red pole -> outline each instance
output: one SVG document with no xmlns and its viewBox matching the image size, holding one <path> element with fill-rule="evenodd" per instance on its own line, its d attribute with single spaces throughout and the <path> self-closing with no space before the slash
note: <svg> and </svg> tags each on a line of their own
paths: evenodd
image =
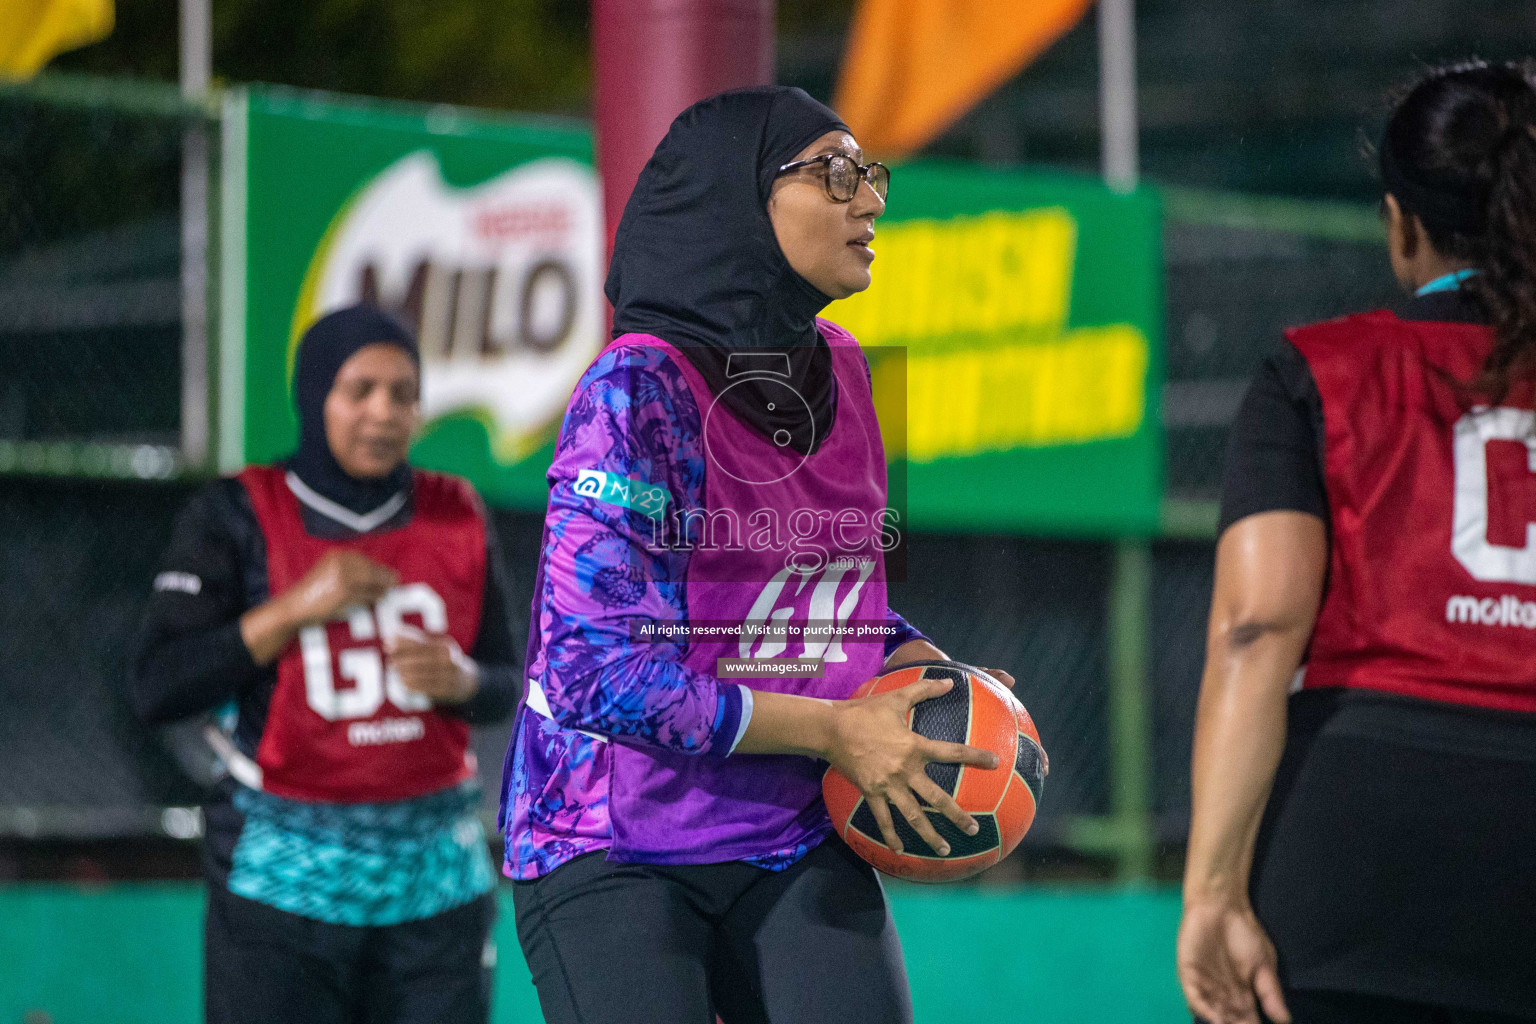
<svg viewBox="0 0 1536 1024">
<path fill-rule="evenodd" d="M 609 245 L 639 173 L 676 115 L 695 101 L 728 89 L 774 82 L 774 0 L 592 0 L 592 22 L 598 167 L 603 183 Z"/>
</svg>

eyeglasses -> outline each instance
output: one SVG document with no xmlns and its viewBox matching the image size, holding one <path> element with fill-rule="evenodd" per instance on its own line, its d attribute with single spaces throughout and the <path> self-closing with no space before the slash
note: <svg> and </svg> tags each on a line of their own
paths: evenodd
<svg viewBox="0 0 1536 1024">
<path fill-rule="evenodd" d="M 779 168 L 776 177 L 807 166 L 824 165 L 826 189 L 830 198 L 839 203 L 849 202 L 854 198 L 860 181 L 866 181 L 881 200 L 885 200 L 889 191 L 890 169 L 878 161 L 862 166 L 848 156 L 840 154 L 823 154 L 811 158 L 786 163 Z"/>
</svg>

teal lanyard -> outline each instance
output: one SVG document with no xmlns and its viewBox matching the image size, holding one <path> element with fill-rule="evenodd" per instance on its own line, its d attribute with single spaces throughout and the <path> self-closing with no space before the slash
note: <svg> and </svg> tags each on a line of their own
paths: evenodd
<svg viewBox="0 0 1536 1024">
<path fill-rule="evenodd" d="M 1467 268 L 1443 275 L 1421 286 L 1415 292 L 1415 297 L 1420 297 L 1434 293 L 1457 290 L 1464 280 L 1480 272 L 1474 268 Z"/>
</svg>

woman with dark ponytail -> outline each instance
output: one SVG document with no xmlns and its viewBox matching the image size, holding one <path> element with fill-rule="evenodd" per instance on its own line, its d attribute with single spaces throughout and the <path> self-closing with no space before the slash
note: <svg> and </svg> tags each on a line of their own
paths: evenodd
<svg viewBox="0 0 1536 1024">
<path fill-rule="evenodd" d="M 1261 369 L 1233 427 L 1224 490 L 1207 655 L 1195 736 L 1192 816 L 1178 952 L 1179 976 L 1192 1012 L 1213 1024 L 1372 1022 L 1469 1024 L 1536 1020 L 1536 410 L 1536 76 L 1530 66 L 1476 63 L 1433 69 L 1410 89 L 1393 110 L 1379 150 L 1391 269 L 1412 298 L 1398 312 L 1376 311 L 1297 329 Z"/>
<path fill-rule="evenodd" d="M 1392 224 L 1401 226 L 1406 244 L 1401 260 L 1394 249 L 1394 270 L 1401 282 L 1410 281 L 1408 265 L 1423 242 L 1444 261 L 1477 271 L 1458 282 L 1496 337 L 1476 382 L 1483 396 L 1500 401 L 1513 383 L 1536 375 L 1536 96 L 1530 67 L 1459 64 L 1433 73 L 1405 97 L 1388 126 L 1380 153 L 1386 208 Z"/>
</svg>

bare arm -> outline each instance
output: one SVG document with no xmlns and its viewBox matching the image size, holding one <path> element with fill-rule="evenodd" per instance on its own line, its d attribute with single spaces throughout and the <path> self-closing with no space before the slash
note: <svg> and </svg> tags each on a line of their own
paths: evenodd
<svg viewBox="0 0 1536 1024">
<path fill-rule="evenodd" d="M 932 660 L 949 660 L 947 655 L 925 639 L 914 639 L 900 646 L 887 657 L 882 667 L 882 672 L 889 671 L 895 667 L 917 661 Z"/>
<path fill-rule="evenodd" d="M 947 661 L 952 659 L 928 640 L 919 638 L 909 641 L 891 653 L 882 667 L 882 672 L 888 672 L 900 666 L 920 661 Z M 982 667 L 983 671 L 1011 690 L 1016 686 L 1016 680 L 1008 672 L 999 669 Z"/>
<path fill-rule="evenodd" d="M 762 691 L 754 693 L 753 717 L 736 749 L 739 753 L 789 753 L 826 759 L 832 744 L 833 719 L 838 702 Z M 947 656 L 926 640 L 913 640 L 903 645 L 886 658 L 881 672 L 898 665 L 921 660 L 947 660 Z"/>
<path fill-rule="evenodd" d="M 303 627 L 324 622 L 342 609 L 351 605 L 372 605 L 399 581 L 393 570 L 373 562 L 353 551 L 333 550 L 326 553 L 304 578 L 288 590 L 249 610 L 240 617 L 240 633 L 256 665 L 272 664 Z"/>
<path fill-rule="evenodd" d="M 1248 882 L 1256 835 L 1284 745 L 1288 689 L 1305 652 L 1322 598 L 1328 552 L 1325 523 L 1311 514 L 1278 510 L 1250 516 L 1230 526 L 1219 541 L 1205 667 L 1197 713 L 1192 774 L 1193 809 L 1184 883 L 1185 910 L 1179 938 L 1179 974 L 1192 1011 L 1215 1024 L 1257 1024 L 1256 993 L 1271 1020 L 1289 1021 L 1276 977 L 1274 950 L 1254 918 L 1248 899 Z"/>
</svg>

